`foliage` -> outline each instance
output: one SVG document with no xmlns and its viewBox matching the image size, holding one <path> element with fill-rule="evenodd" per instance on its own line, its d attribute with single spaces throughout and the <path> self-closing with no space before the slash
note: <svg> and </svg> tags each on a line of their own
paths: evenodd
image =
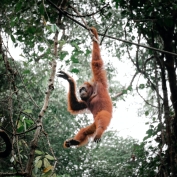
<svg viewBox="0 0 177 177">
<path fill-rule="evenodd" d="M 61 1 L 51 0 L 60 8 L 59 12 L 50 4 L 48 0 L 44 1 L 1 0 L 0 5 L 0 96 L 0 127 L 7 131 L 13 143 L 12 155 L 6 159 L 0 159 L 0 168 L 1 174 L 12 173 L 12 175 L 31 175 L 25 168 L 30 156 L 29 153 L 35 149 L 33 176 L 50 176 L 132 176 L 177 176 L 177 170 L 176 157 L 177 115 L 176 53 L 176 48 L 177 1 L 140 1 L 112 0 L 109 4 L 105 1 Z M 116 104 L 118 96 L 133 93 L 137 93 L 143 102 L 139 115 L 147 117 L 149 128 L 143 142 L 138 143 L 131 138 L 125 139 L 120 138 L 116 132 L 107 132 L 100 145 L 91 145 L 77 149 L 73 148 L 65 150 L 62 146 L 63 141 L 69 137 L 82 126 L 90 123 L 86 115 L 76 117 L 69 114 L 66 108 L 66 94 L 60 82 L 55 81 L 54 90 L 50 96 L 49 105 L 42 120 L 42 128 L 35 148 L 31 144 L 38 126 L 39 114 L 43 104 L 53 61 L 57 60 L 58 65 L 57 69 L 68 70 L 77 78 L 79 84 L 90 78 L 89 64 L 91 53 L 89 32 L 83 26 L 83 19 L 90 26 L 95 26 L 99 31 L 103 49 L 107 57 L 104 61 L 110 84 L 110 91 Z M 121 60 L 131 65 L 134 71 L 138 76 L 136 87 L 132 82 L 127 88 L 123 88 L 120 95 L 120 85 L 116 70 L 116 62 Z M 10 54 L 11 48 L 8 42 L 13 43 L 17 51 L 21 49 L 21 57 L 15 61 Z M 59 33 L 58 50 L 55 55 L 53 36 Z M 156 49 L 151 50 L 138 46 L 142 44 Z M 127 40 L 119 43 L 119 38 Z M 157 49 L 165 50 L 160 53 Z M 130 45 L 133 41 L 136 45 Z M 114 60 L 108 60 L 114 56 Z"/>
<path fill-rule="evenodd" d="M 174 54 L 176 51 L 176 9 L 175 1 L 129 1 L 129 3 L 123 0 L 119 1 L 114 1 L 121 9 L 122 19 L 126 19 L 125 30 L 125 38 L 130 41 L 137 41 L 137 43 L 143 43 L 151 47 L 166 50 L 160 54 L 157 50 L 141 50 L 138 46 L 135 54 L 130 54 L 131 47 L 127 47 L 128 54 L 132 62 L 140 73 L 142 74 L 147 81 L 146 84 L 140 84 L 137 89 L 140 95 L 140 89 L 149 88 L 149 94 L 145 101 L 147 102 L 145 116 L 152 118 L 149 123 L 150 127 L 147 131 L 147 135 L 144 139 L 144 143 L 151 143 L 155 141 L 157 142 L 156 146 L 149 145 L 147 153 L 152 155 L 152 157 L 147 156 L 147 166 L 140 170 L 140 174 L 144 176 L 148 173 L 143 169 L 150 169 L 149 165 L 151 165 L 152 177 L 156 172 L 156 176 L 176 176 L 177 172 L 176 170 L 177 164 L 175 163 L 176 149 L 176 144 L 173 140 L 177 138 L 176 127 L 177 123 L 176 110 L 176 93 L 177 89 L 176 84 L 176 61 Z M 137 33 L 131 33 L 136 29 Z M 171 52 L 170 55 L 165 52 L 166 51 Z M 171 108 L 168 107 L 172 104 Z"/>
</svg>

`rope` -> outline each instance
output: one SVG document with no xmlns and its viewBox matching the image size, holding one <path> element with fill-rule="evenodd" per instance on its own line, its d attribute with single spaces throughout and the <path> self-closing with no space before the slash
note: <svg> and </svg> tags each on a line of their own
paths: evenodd
<svg viewBox="0 0 177 177">
<path fill-rule="evenodd" d="M 115 37 L 114 37 L 107 35 L 99 33 L 98 34 L 98 35 L 106 37 L 117 40 L 122 41 L 122 42 L 134 45 L 145 48 L 156 51 L 163 53 L 168 54 L 175 56 L 177 56 L 177 54 L 175 53 L 163 50 L 151 47 L 140 44 L 139 44 L 125 40 Z M 84 28 L 88 30 L 88 28 L 81 23 L 76 20 L 68 15 L 68 14 L 59 8 L 52 2 L 49 0 L 47 0 L 56 10 L 62 13 L 71 20 L 78 24 Z"/>
</svg>

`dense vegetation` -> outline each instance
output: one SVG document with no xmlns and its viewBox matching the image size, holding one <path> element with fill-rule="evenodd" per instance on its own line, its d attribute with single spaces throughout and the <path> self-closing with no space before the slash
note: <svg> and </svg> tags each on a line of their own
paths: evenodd
<svg viewBox="0 0 177 177">
<path fill-rule="evenodd" d="M 89 176 L 99 177 L 108 176 L 112 177 L 117 176 L 157 176 L 161 177 L 172 176 L 177 176 L 177 100 L 176 62 L 177 38 L 177 1 L 156 0 L 144 1 L 139 0 L 135 1 L 113 0 L 109 2 L 104 0 L 96 1 L 92 0 L 88 1 L 48 0 L 25 1 L 21 0 L 0 0 L 0 105 L 0 129 L 4 130 L 10 137 L 13 147 L 10 155 L 6 158 L 0 158 L 0 176 Z M 109 89 L 115 109 L 120 100 L 127 100 L 129 95 L 137 95 L 142 100 L 141 113 L 135 110 L 139 116 L 146 116 L 149 127 L 142 142 L 137 141 L 130 137 L 126 138 L 119 137 L 118 131 L 110 130 L 106 132 L 100 144 L 91 143 L 86 147 L 66 149 L 62 147 L 63 141 L 74 134 L 78 129 L 91 121 L 86 115 L 72 116 L 67 112 L 66 89 L 62 82 L 55 79 L 56 70 L 67 70 L 77 78 L 77 82 L 81 83 L 90 77 L 90 73 L 91 39 L 87 27 L 94 26 L 98 29 L 102 48 L 108 58 L 115 58 L 111 60 L 104 60 L 109 80 Z M 129 74 L 128 66 L 123 71 L 128 74 L 127 87 L 122 87 L 116 65 L 124 59 L 128 64 L 134 73 Z M 4 142 L 0 138 L 0 151 L 5 148 Z"/>
</svg>

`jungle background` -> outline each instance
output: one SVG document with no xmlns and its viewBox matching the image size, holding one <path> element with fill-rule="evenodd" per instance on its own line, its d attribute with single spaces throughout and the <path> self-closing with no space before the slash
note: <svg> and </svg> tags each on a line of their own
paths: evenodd
<svg viewBox="0 0 177 177">
<path fill-rule="evenodd" d="M 0 0 L 0 7 L 0 125 L 0 129 L 8 134 L 12 143 L 12 150 L 8 158 L 0 158 L 0 176 L 50 176 L 67 177 L 71 176 L 92 177 L 120 177 L 157 176 L 162 177 L 177 176 L 177 87 L 176 80 L 177 20 L 177 0 L 153 0 L 145 1 L 139 0 L 135 1 L 131 0 L 89 1 L 55 0 L 32 0 L 28 1 L 18 0 Z M 67 112 L 67 102 L 66 98 L 68 85 L 61 80 L 56 78 L 56 70 L 63 70 L 69 72 L 77 81 L 78 85 L 90 78 L 91 37 L 88 28 L 92 26 L 96 27 L 99 33 L 102 52 L 109 83 L 109 91 L 113 101 L 114 110 L 118 109 L 120 101 L 127 103 L 129 98 L 134 98 L 134 102 L 141 100 L 139 105 L 133 111 L 137 113 L 137 117 L 146 119 L 146 135 L 140 141 L 132 137 L 121 137 L 116 129 L 109 129 L 104 135 L 100 144 L 90 143 L 86 147 L 64 149 L 62 145 L 64 140 L 71 137 L 83 126 L 88 124 L 93 120 L 86 114 L 74 116 Z M 120 62 L 126 62 L 127 66 L 121 70 L 117 70 Z M 0 138 L 0 152 L 5 148 L 4 142 Z M 113 120 L 117 119 L 118 111 Z M 125 78 L 119 77 L 126 74 Z M 129 119 L 134 119 L 130 114 Z"/>
</svg>

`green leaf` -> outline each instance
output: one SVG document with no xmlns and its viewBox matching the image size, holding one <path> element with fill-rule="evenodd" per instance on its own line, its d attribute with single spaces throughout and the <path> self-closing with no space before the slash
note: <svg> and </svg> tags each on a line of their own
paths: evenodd
<svg viewBox="0 0 177 177">
<path fill-rule="evenodd" d="M 57 28 L 56 29 L 56 24 L 52 24 L 51 27 L 52 32 L 55 33 Z"/>
<path fill-rule="evenodd" d="M 76 74 L 79 73 L 79 70 L 75 68 L 76 69 L 72 69 L 71 72 L 76 73 Z"/>
<path fill-rule="evenodd" d="M 86 55 L 87 56 L 91 54 L 91 50 L 88 50 L 87 48 L 85 56 Z"/>
<path fill-rule="evenodd" d="M 53 177 L 53 175 L 51 176 L 52 172 L 53 173 L 52 170 L 50 170 L 47 172 L 42 174 L 42 177 L 49 177 Z M 60 176 L 59 175 L 59 177 L 60 177 Z"/>
<path fill-rule="evenodd" d="M 24 125 L 21 125 L 22 122 L 20 121 L 18 124 L 17 132 L 19 133 L 23 132 L 24 128 Z"/>
<path fill-rule="evenodd" d="M 46 157 L 46 158 L 50 160 L 55 160 L 54 157 L 48 154 L 44 156 Z"/>
<path fill-rule="evenodd" d="M 35 173 L 39 172 L 38 171 L 38 169 L 35 165 L 34 168 Z"/>
<path fill-rule="evenodd" d="M 35 166 L 38 168 L 41 168 L 42 164 L 42 160 L 39 160 L 36 164 Z"/>
<path fill-rule="evenodd" d="M 34 34 L 36 31 L 36 27 L 32 26 L 31 26 L 27 28 L 27 33 Z"/>
<path fill-rule="evenodd" d="M 20 1 L 16 4 L 15 8 L 15 12 L 17 12 L 21 10 L 22 5 L 22 1 Z"/>
<path fill-rule="evenodd" d="M 26 69 L 27 70 L 23 70 L 24 75 L 25 74 L 29 74 L 30 72 L 30 70 Z"/>
<path fill-rule="evenodd" d="M 132 91 L 132 86 L 129 86 L 127 89 L 127 90 Z"/>
<path fill-rule="evenodd" d="M 23 122 L 24 124 L 24 131 L 26 131 L 26 125 L 25 118 Z"/>
<path fill-rule="evenodd" d="M 40 46 L 38 46 L 38 50 L 41 52 L 43 52 L 45 50 L 44 47 Z"/>
<path fill-rule="evenodd" d="M 12 35 L 10 35 L 12 42 L 14 42 L 15 44 L 16 41 L 14 36 Z"/>
<path fill-rule="evenodd" d="M 145 85 L 144 84 L 140 84 L 139 87 L 140 89 L 144 89 L 145 87 Z"/>
<path fill-rule="evenodd" d="M 71 61 L 72 59 L 73 63 L 79 63 L 78 57 L 77 59 L 75 56 L 75 54 L 71 56 Z"/>
<path fill-rule="evenodd" d="M 42 151 L 36 150 L 35 149 L 35 154 L 42 155 L 44 153 Z"/>
<path fill-rule="evenodd" d="M 73 41 L 69 44 L 71 44 L 71 46 L 78 50 L 80 50 L 80 49 L 76 42 Z"/>
<path fill-rule="evenodd" d="M 147 136 L 146 135 L 143 139 L 144 142 L 146 140 L 150 137 Z"/>
<path fill-rule="evenodd" d="M 29 127 L 31 125 L 35 123 L 34 122 L 33 120 L 30 120 L 26 119 L 25 121 L 27 125 L 28 124 Z"/>
<path fill-rule="evenodd" d="M 28 114 L 32 113 L 32 110 L 31 109 L 26 109 L 22 111 L 25 113 L 30 113 Z"/>
<path fill-rule="evenodd" d="M 69 54 L 67 51 L 62 51 L 61 50 L 59 59 L 62 60 Z"/>
<path fill-rule="evenodd" d="M 40 159 L 42 156 L 37 156 L 35 159 L 35 163 L 37 163 Z"/>
<path fill-rule="evenodd" d="M 144 141 L 146 140 L 152 136 L 153 136 L 153 134 L 154 130 L 152 129 L 150 129 L 146 131 L 147 136 L 143 138 L 143 142 Z"/>
<path fill-rule="evenodd" d="M 116 4 L 115 5 L 116 9 L 118 9 L 118 2 L 120 1 L 116 0 Z"/>
<path fill-rule="evenodd" d="M 152 136 L 153 134 L 153 129 L 150 129 L 146 131 L 146 134 L 148 134 L 148 136 Z"/>
<path fill-rule="evenodd" d="M 45 12 L 43 4 L 41 3 L 39 7 L 39 11 L 41 15 L 44 15 L 44 11 Z"/>
<path fill-rule="evenodd" d="M 123 94 L 127 94 L 127 90 L 122 90 Z"/>
<path fill-rule="evenodd" d="M 145 114 L 147 117 L 149 115 L 149 111 L 146 111 Z"/>
<path fill-rule="evenodd" d="M 50 164 L 47 158 L 44 158 L 44 166 L 45 168 L 49 166 L 50 166 Z"/>
<path fill-rule="evenodd" d="M 136 143 L 133 145 L 135 149 L 139 148 L 140 145 Z"/>
<path fill-rule="evenodd" d="M 13 27 L 14 27 L 18 18 L 17 17 L 13 17 L 15 18 L 12 18 L 10 22 L 12 28 Z"/>
</svg>

